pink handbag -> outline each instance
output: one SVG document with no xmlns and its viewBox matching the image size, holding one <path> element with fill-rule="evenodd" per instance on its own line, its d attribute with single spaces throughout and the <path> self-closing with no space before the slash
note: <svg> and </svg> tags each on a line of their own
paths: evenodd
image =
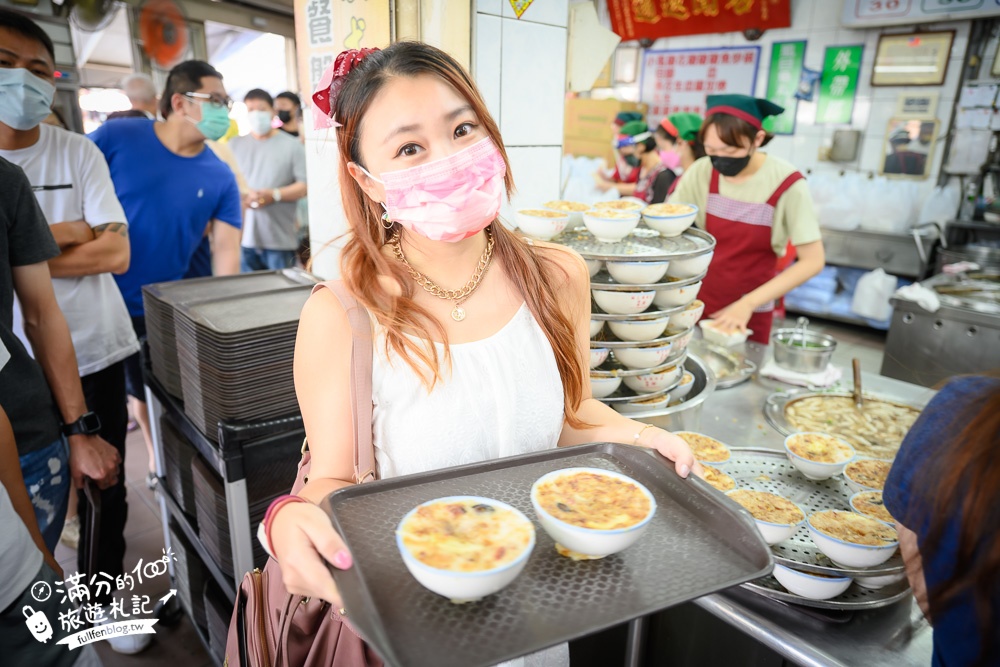
<svg viewBox="0 0 1000 667">
<path fill-rule="evenodd" d="M 270 557 L 263 570 L 255 570 L 246 574 L 238 591 L 226 648 L 224 667 L 383 667 L 383 662 L 332 605 L 323 601 L 290 594 L 284 586 L 279 564 Z M 348 316 L 352 329 L 352 418 L 355 434 L 354 461 L 355 483 L 363 483 L 377 478 L 372 435 L 371 373 L 372 347 L 371 323 L 367 312 L 338 280 L 316 285 L 313 292 L 326 286 L 338 297 Z M 296 494 L 306 483 L 310 469 L 310 455 L 304 441 L 302 457 L 291 493 Z"/>
</svg>

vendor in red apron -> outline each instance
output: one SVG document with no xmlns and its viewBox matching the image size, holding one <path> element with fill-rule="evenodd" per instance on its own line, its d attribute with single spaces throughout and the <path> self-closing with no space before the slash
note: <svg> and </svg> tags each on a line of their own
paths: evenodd
<svg viewBox="0 0 1000 667">
<path fill-rule="evenodd" d="M 654 132 L 654 137 L 661 156 L 661 160 L 678 176 L 670 186 L 668 194 L 672 193 L 678 185 L 680 176 L 693 165 L 696 160 L 705 156 L 704 149 L 699 141 L 698 136 L 702 123 L 702 118 L 696 114 L 687 112 L 683 112 L 670 115 L 662 119 Z M 676 166 L 671 166 L 672 162 L 676 162 Z M 672 160 L 669 156 L 674 156 Z"/>
<path fill-rule="evenodd" d="M 627 186 L 630 193 L 639 177 L 640 167 L 640 160 L 636 152 L 634 136 L 644 130 L 646 126 L 641 120 L 632 120 L 619 127 L 612 145 L 615 151 L 616 167 L 610 174 L 603 170 L 598 170 L 594 175 L 596 186 L 602 193 L 611 190 L 617 190 L 622 197 L 620 186 Z"/>
<path fill-rule="evenodd" d="M 761 127 L 764 118 L 782 113 L 783 108 L 769 101 L 742 95 L 716 95 L 707 97 L 707 112 L 699 137 L 708 155 L 688 168 L 670 199 L 671 203 L 691 203 L 699 207 L 696 225 L 714 235 L 718 244 L 698 297 L 705 303 L 705 317 L 714 319 L 722 331 L 753 330 L 752 340 L 766 345 L 769 341 L 775 301 L 823 270 L 825 259 L 818 220 L 805 179 L 790 163 L 760 151 L 773 137 Z M 783 256 L 789 243 L 795 248 L 799 260 L 783 271 L 777 272 L 777 259 Z"/>
</svg>

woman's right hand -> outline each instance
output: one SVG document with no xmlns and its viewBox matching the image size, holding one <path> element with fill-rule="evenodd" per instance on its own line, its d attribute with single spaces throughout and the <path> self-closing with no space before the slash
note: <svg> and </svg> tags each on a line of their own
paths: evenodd
<svg viewBox="0 0 1000 667">
<path fill-rule="evenodd" d="M 341 598 L 328 568 L 328 563 L 341 570 L 352 567 L 352 559 L 341 538 L 334 529 L 328 516 L 317 506 L 310 502 L 295 502 L 281 507 L 271 521 L 270 540 L 275 557 L 280 565 L 284 584 L 289 592 L 293 594 L 320 598 L 340 608 L 342 604 Z"/>
</svg>

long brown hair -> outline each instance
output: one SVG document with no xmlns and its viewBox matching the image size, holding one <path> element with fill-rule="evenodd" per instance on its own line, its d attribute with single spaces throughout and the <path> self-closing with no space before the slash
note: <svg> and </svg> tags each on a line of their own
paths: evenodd
<svg viewBox="0 0 1000 667">
<path fill-rule="evenodd" d="M 952 576 L 928 592 L 932 616 L 945 611 L 963 595 L 972 595 L 980 633 L 981 649 L 979 665 L 996 664 L 996 629 L 1000 620 L 1000 610 L 993 605 L 1000 585 L 1000 490 L 1000 386 L 993 384 L 987 396 L 955 415 L 952 425 L 958 434 L 945 449 L 947 456 L 937 465 L 931 465 L 917 481 L 928 490 L 929 507 L 933 509 L 929 532 L 920 550 L 925 563 L 945 547 L 947 530 L 961 519 Z M 1000 372 L 986 374 L 1000 381 Z"/>
<path fill-rule="evenodd" d="M 414 300 L 415 285 L 402 265 L 388 259 L 380 250 L 393 234 L 395 225 L 386 230 L 381 223 L 381 205 L 369 198 L 348 171 L 349 161 L 364 165 L 360 153 L 360 135 L 365 112 L 379 91 L 394 77 L 436 76 L 450 85 L 469 103 L 485 131 L 508 163 L 505 184 L 508 198 L 515 187 L 498 127 L 489 113 L 474 82 L 457 61 L 439 49 L 419 42 L 400 42 L 366 56 L 347 76 L 335 102 L 334 115 L 341 125 L 336 131 L 340 154 L 340 180 L 343 202 L 350 229 L 340 260 L 342 277 L 348 288 L 386 329 L 386 350 L 392 349 L 422 378 L 429 391 L 441 377 L 438 350 L 430 341 L 436 338 L 444 342 L 445 362 L 450 362 L 446 333 L 438 321 Z M 576 429 L 584 425 L 575 414 L 583 397 L 583 370 L 586 366 L 577 345 L 576 326 L 557 298 L 556 287 L 569 277 L 552 256 L 552 251 L 532 247 L 496 220 L 489 226 L 495 242 L 494 255 L 538 322 L 552 347 L 563 386 L 565 416 Z M 401 296 L 390 295 L 376 277 L 391 276 L 402 288 Z M 414 332 L 421 342 L 404 335 L 405 331 Z"/>
</svg>

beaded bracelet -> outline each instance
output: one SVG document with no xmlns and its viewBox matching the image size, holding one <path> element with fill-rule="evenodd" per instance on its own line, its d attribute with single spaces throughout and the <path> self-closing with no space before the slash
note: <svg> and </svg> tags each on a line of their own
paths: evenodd
<svg viewBox="0 0 1000 667">
<path fill-rule="evenodd" d="M 303 502 L 310 502 L 305 499 L 294 495 L 282 495 L 277 498 L 270 504 L 258 529 L 258 538 L 268 555 L 274 558 L 273 546 L 271 542 L 270 535 L 271 525 L 278 510 L 288 504 Z"/>
</svg>

